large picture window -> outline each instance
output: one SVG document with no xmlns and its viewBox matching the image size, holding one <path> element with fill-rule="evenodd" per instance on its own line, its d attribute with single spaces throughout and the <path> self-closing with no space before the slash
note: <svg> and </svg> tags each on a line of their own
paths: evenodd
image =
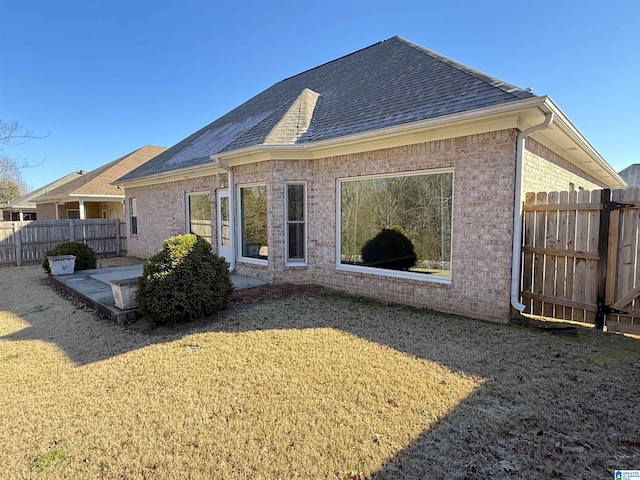
<svg viewBox="0 0 640 480">
<path fill-rule="evenodd" d="M 286 259 L 287 263 L 296 264 L 304 264 L 306 261 L 306 183 L 287 183 L 285 192 L 286 216 L 286 249 L 287 255 Z"/>
<path fill-rule="evenodd" d="M 449 281 L 451 274 L 451 236 L 453 181 L 453 171 L 440 171 L 396 175 L 364 177 L 338 180 L 339 243 L 338 266 L 344 270 L 369 271 L 407 277 Z"/>
<path fill-rule="evenodd" d="M 240 234 L 240 246 L 241 256 L 248 259 L 264 260 L 268 260 L 268 234 L 267 211 L 267 198 L 266 185 L 239 186 Z"/>
<path fill-rule="evenodd" d="M 187 194 L 187 230 L 188 232 L 199 236 L 211 243 L 212 230 L 211 225 L 211 210 L 210 195 L 206 193 Z"/>
</svg>

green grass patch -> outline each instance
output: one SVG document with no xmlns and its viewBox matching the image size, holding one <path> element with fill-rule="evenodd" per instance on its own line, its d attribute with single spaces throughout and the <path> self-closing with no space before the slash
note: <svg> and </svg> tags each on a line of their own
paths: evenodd
<svg viewBox="0 0 640 480">
<path fill-rule="evenodd" d="M 67 448 L 61 445 L 57 445 L 50 448 L 46 451 L 36 456 L 33 462 L 33 466 L 37 469 L 42 470 L 53 468 L 70 458 L 70 454 Z"/>
</svg>

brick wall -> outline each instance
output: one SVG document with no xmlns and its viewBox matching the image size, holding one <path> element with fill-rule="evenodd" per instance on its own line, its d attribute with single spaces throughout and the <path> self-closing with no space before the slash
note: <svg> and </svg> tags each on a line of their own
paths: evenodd
<svg viewBox="0 0 640 480">
<path fill-rule="evenodd" d="M 574 190 L 592 190 L 606 187 L 603 183 L 592 177 L 552 151 L 531 138 L 527 138 L 523 164 L 524 172 L 523 193 L 530 192 L 569 191 L 572 184 Z"/>
<path fill-rule="evenodd" d="M 56 210 L 57 208 L 55 203 L 48 203 L 46 204 L 37 204 L 36 209 L 36 215 L 39 220 L 53 220 L 57 219 L 56 214 Z"/>
<path fill-rule="evenodd" d="M 277 281 L 313 282 L 352 293 L 485 319 L 506 321 L 509 314 L 509 299 L 514 167 L 516 132 L 503 131 L 364 153 L 307 161 L 275 161 L 234 168 L 236 184 L 266 181 L 269 204 L 269 267 L 238 262 L 235 270 L 239 273 Z M 454 194 L 452 236 L 452 280 L 450 285 L 421 280 L 411 280 L 382 275 L 336 270 L 336 182 L 338 178 L 387 173 L 398 173 L 437 168 L 454 168 Z M 307 180 L 308 244 L 307 267 L 286 266 L 284 260 L 284 182 Z"/>
<path fill-rule="evenodd" d="M 235 272 L 277 282 L 317 283 L 351 293 L 489 320 L 505 321 L 509 319 L 515 141 L 517 133 L 514 129 L 356 154 L 312 160 L 277 160 L 234 167 L 236 186 L 258 183 L 266 183 L 268 208 L 269 261 L 264 265 L 238 260 Z M 336 269 L 336 179 L 375 174 L 398 173 L 440 168 L 454 169 L 451 284 L 445 284 L 424 280 L 404 279 L 386 275 L 350 272 Z M 198 179 L 127 189 L 127 198 L 136 196 L 138 205 L 138 234 L 129 237 L 129 255 L 147 257 L 159 249 L 164 238 L 185 232 L 185 193 L 201 191 L 210 191 L 212 203 L 212 224 L 215 225 L 215 190 L 226 187 L 226 173 Z M 528 140 L 525 156 L 525 188 L 560 188 L 564 182 L 574 181 L 576 187 L 593 188 L 593 179 L 583 180 L 584 175 L 570 164 L 536 142 Z M 307 266 L 289 266 L 285 264 L 285 186 L 286 181 L 307 181 Z M 213 243 L 215 248 L 217 231 L 213 228 Z"/>
<path fill-rule="evenodd" d="M 128 255 L 143 258 L 147 258 L 159 250 L 162 246 L 162 242 L 168 237 L 185 233 L 186 227 L 186 210 L 185 197 L 187 193 L 208 192 L 212 203 L 211 214 L 212 225 L 216 225 L 215 193 L 217 189 L 226 188 L 227 182 L 227 173 L 177 182 L 164 183 L 147 187 L 136 187 L 126 189 L 126 205 L 128 211 L 129 198 L 136 197 L 138 210 L 137 215 L 138 235 L 132 235 L 128 233 Z M 217 239 L 215 228 L 212 228 L 212 243 L 216 245 Z M 127 232 L 129 232 L 129 211 L 125 216 L 127 223 Z"/>
<path fill-rule="evenodd" d="M 515 131 L 504 131 L 439 141 L 324 160 L 318 165 L 317 172 L 321 181 L 316 185 L 319 205 L 332 205 L 319 213 L 323 223 L 317 251 L 319 263 L 316 277 L 319 283 L 336 286 L 349 292 L 486 319 L 507 320 L 509 312 L 510 255 L 512 223 L 512 197 L 503 193 L 513 191 L 515 143 Z M 335 178 L 366 174 L 393 173 L 437 168 L 454 168 L 454 191 L 452 235 L 452 280 L 450 286 L 419 280 L 406 280 L 370 274 L 356 274 L 335 270 L 335 251 L 336 245 L 335 226 Z"/>
</svg>

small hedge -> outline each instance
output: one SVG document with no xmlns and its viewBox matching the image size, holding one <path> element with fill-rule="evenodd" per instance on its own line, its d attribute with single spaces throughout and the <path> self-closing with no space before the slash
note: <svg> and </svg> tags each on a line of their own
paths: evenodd
<svg viewBox="0 0 640 480">
<path fill-rule="evenodd" d="M 398 270 L 407 270 L 416 265 L 417 258 L 412 241 L 397 228 L 383 228 L 377 235 L 366 242 L 361 251 L 362 260 L 364 265 L 374 267 Z"/>
<path fill-rule="evenodd" d="M 211 252 L 211 245 L 205 240 L 192 234 L 173 236 L 163 242 L 163 249 L 148 259 L 143 265 L 143 275 L 140 279 L 136 298 L 140 311 L 150 317 L 158 324 L 173 324 L 210 315 L 229 305 L 233 292 L 233 286 L 228 268 L 230 264 Z"/>
<path fill-rule="evenodd" d="M 45 253 L 42 265 L 44 270 L 49 274 L 51 273 L 49 263 L 47 257 L 51 256 L 66 255 L 74 255 L 76 258 L 74 271 L 92 269 L 96 269 L 96 256 L 94 252 L 87 244 L 78 242 L 64 242 L 59 244 L 53 249 Z"/>
</svg>

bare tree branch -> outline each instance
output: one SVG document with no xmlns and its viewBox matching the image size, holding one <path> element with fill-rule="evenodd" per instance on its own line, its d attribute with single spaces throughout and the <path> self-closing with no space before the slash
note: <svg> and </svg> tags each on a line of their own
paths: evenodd
<svg viewBox="0 0 640 480">
<path fill-rule="evenodd" d="M 22 144 L 31 139 L 42 139 L 48 137 L 49 133 L 43 136 L 38 136 L 29 131 L 23 130 L 23 128 L 17 121 L 7 122 L 0 119 L 0 145 L 8 145 L 13 146 Z"/>
</svg>

